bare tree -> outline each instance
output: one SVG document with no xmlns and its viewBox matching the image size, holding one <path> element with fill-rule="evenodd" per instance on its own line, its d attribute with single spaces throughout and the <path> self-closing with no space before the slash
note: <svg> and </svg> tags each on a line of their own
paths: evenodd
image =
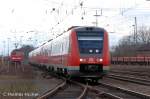
<svg viewBox="0 0 150 99">
<path fill-rule="evenodd" d="M 119 42 L 119 44 L 115 47 L 113 52 L 112 53 L 113 56 L 136 56 L 139 51 L 149 50 L 150 48 L 147 46 L 150 46 L 150 28 L 149 28 L 145 26 L 141 26 L 143 27 L 139 27 L 139 28 L 136 35 L 134 34 L 132 34 L 128 36 L 123 37 Z M 136 36 L 136 41 L 135 39 Z"/>
<path fill-rule="evenodd" d="M 137 33 L 137 39 L 139 40 L 137 40 L 139 43 L 146 44 L 150 43 L 150 28 L 146 27 L 147 26 L 144 26 L 140 27 Z"/>
</svg>

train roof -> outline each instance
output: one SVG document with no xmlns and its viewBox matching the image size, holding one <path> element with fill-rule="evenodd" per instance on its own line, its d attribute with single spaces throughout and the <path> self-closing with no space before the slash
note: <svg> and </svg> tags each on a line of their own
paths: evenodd
<svg viewBox="0 0 150 99">
<path fill-rule="evenodd" d="M 74 29 L 76 31 L 88 31 L 86 30 L 93 31 L 105 31 L 105 29 L 100 27 L 90 26 L 73 26 L 69 28 L 68 29 L 67 31 Z"/>
<path fill-rule="evenodd" d="M 21 51 L 23 50 L 20 49 L 16 49 L 12 50 L 12 52 Z"/>
</svg>

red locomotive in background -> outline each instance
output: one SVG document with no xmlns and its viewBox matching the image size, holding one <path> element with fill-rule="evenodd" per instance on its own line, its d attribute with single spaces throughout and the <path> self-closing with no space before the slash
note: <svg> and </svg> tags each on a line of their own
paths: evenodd
<svg viewBox="0 0 150 99">
<path fill-rule="evenodd" d="M 24 56 L 24 52 L 19 49 L 16 49 L 12 51 L 10 57 L 10 62 L 13 63 L 17 63 L 21 64 L 22 60 L 23 62 Z"/>
<path fill-rule="evenodd" d="M 108 35 L 107 31 L 102 28 L 96 27 L 92 27 L 86 26 L 88 27 L 82 26 L 77 26 L 69 29 L 69 30 L 58 37 L 54 39 L 47 42 L 41 46 L 29 53 L 29 63 L 36 66 L 47 69 L 47 70 L 52 71 L 63 74 L 68 75 L 72 77 L 85 77 L 90 78 L 96 80 L 100 78 L 105 74 L 106 74 L 109 69 L 110 58 L 108 40 Z"/>
</svg>

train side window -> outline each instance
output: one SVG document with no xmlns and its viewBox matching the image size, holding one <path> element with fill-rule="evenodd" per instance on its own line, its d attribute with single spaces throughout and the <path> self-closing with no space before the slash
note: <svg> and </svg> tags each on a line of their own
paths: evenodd
<svg viewBox="0 0 150 99">
<path fill-rule="evenodd" d="M 66 45 L 66 38 L 64 36 L 63 45 L 63 53 L 66 54 L 66 48 L 67 50 Z"/>
</svg>

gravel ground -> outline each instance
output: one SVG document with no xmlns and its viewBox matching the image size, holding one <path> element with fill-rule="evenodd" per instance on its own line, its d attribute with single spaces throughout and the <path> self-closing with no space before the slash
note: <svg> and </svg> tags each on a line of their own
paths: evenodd
<svg viewBox="0 0 150 99">
<path fill-rule="evenodd" d="M 120 75 L 121 76 L 133 77 L 136 78 L 148 80 L 150 81 L 150 75 L 144 75 L 146 76 L 134 74 L 122 73 L 115 73 L 113 72 L 111 73 L 111 71 L 108 73 L 112 74 Z"/>
<path fill-rule="evenodd" d="M 117 74 L 127 76 L 129 76 L 134 77 L 142 79 L 146 79 L 150 80 L 150 76 L 149 77 L 150 74 L 149 74 L 150 68 L 150 66 L 139 65 L 135 66 L 134 64 L 134 66 L 130 65 L 112 65 L 110 71 L 111 74 L 111 70 L 114 71 L 112 70 L 117 71 L 125 71 L 133 73 L 131 72 L 135 73 L 133 72 L 139 72 L 140 74 L 144 73 L 148 73 L 149 75 L 146 76 L 136 75 L 132 75 L 125 73 L 114 73 Z"/>
<path fill-rule="evenodd" d="M 113 85 L 119 87 L 124 88 L 138 92 L 150 95 L 150 87 L 148 86 L 141 85 L 128 82 L 117 80 L 116 80 L 109 78 L 102 78 L 104 79 L 99 81 L 101 82 Z"/>
<path fill-rule="evenodd" d="M 150 66 L 138 65 L 111 65 L 110 68 L 111 66 L 111 70 L 118 70 L 131 71 L 135 71 L 148 72 L 150 71 Z"/>
</svg>

